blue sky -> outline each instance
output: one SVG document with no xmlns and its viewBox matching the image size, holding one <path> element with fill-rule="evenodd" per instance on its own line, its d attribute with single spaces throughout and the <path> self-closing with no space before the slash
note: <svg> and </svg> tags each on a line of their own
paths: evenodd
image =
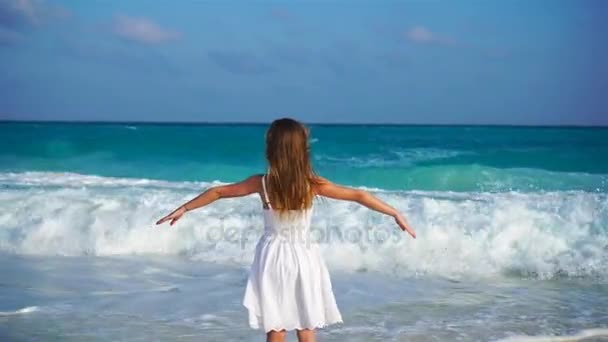
<svg viewBox="0 0 608 342">
<path fill-rule="evenodd" d="M 236 1 L 100 1 L 0 0 L 0 118 L 16 120 L 236 121 L 264 122 L 280 116 L 291 116 L 310 122 L 453 124 L 561 124 L 608 125 L 608 1 L 592 0 L 403 1 Z"/>
</svg>

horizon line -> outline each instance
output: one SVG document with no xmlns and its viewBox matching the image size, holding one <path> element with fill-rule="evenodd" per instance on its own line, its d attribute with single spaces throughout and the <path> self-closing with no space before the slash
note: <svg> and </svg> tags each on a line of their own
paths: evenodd
<svg viewBox="0 0 608 342">
<path fill-rule="evenodd" d="M 589 124 L 505 124 L 483 123 L 411 123 L 389 122 L 314 122 L 302 121 L 304 124 L 320 126 L 433 126 L 490 127 L 502 127 L 557 128 L 608 128 L 608 124 L 595 125 Z M 30 120 L 0 119 L 0 123 L 25 123 L 88 124 L 127 124 L 150 125 L 252 125 L 268 125 L 273 121 L 131 121 L 109 120 Z"/>
</svg>

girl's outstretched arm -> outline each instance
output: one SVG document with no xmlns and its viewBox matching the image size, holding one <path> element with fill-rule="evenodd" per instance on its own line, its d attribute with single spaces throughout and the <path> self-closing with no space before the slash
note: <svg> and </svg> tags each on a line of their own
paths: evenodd
<svg viewBox="0 0 608 342">
<path fill-rule="evenodd" d="M 171 220 L 170 225 L 172 225 L 184 215 L 188 211 L 202 207 L 222 198 L 240 197 L 248 195 L 259 191 L 260 177 L 259 175 L 254 175 L 240 182 L 236 183 L 213 187 L 208 189 L 196 197 L 182 205 L 166 216 L 156 222 L 157 225 L 165 222 Z"/>
<path fill-rule="evenodd" d="M 402 230 L 406 231 L 414 238 L 416 238 L 416 233 L 409 225 L 405 218 L 394 208 L 376 197 L 365 191 L 342 186 L 332 183 L 326 179 L 317 176 L 314 187 L 316 193 L 322 196 L 335 199 L 353 201 L 358 203 L 378 212 L 388 215 L 394 218 L 396 222 Z"/>
</svg>

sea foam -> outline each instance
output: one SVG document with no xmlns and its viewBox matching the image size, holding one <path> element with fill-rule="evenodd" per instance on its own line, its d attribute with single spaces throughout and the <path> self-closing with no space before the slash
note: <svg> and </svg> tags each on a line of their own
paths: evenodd
<svg viewBox="0 0 608 342">
<path fill-rule="evenodd" d="M 519 193 L 392 191 L 372 190 L 375 194 L 403 212 L 418 233 L 415 240 L 399 230 L 392 219 L 353 203 L 322 199 L 316 202 L 311 241 L 320 244 L 326 261 L 330 268 L 347 272 L 378 272 L 396 275 L 438 275 L 448 277 L 490 277 L 507 275 L 539 278 L 570 277 L 592 277 L 604 279 L 608 276 L 608 199 L 605 193 L 575 191 Z M 176 255 L 213 262 L 246 265 L 251 262 L 256 241 L 262 231 L 261 203 L 257 195 L 236 199 L 223 200 L 188 214 L 174 226 L 153 224 L 161 217 L 215 183 L 174 182 L 41 172 L 0 174 L 0 186 L 4 188 L 0 195 L 0 251 L 7 253 L 43 255 L 145 255 L 149 254 Z"/>
</svg>

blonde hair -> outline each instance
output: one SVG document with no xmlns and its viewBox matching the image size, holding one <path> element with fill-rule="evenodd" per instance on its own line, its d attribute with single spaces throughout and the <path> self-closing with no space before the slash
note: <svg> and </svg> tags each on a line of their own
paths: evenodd
<svg viewBox="0 0 608 342">
<path fill-rule="evenodd" d="M 313 187 L 316 177 L 315 173 L 310 162 L 310 148 L 308 142 L 308 129 L 298 121 L 288 118 L 282 118 L 272 122 L 266 134 L 266 156 L 269 166 L 266 178 L 269 197 L 272 199 L 273 208 L 281 213 L 285 213 L 289 210 L 301 210 L 311 208 L 314 196 Z"/>
</svg>

